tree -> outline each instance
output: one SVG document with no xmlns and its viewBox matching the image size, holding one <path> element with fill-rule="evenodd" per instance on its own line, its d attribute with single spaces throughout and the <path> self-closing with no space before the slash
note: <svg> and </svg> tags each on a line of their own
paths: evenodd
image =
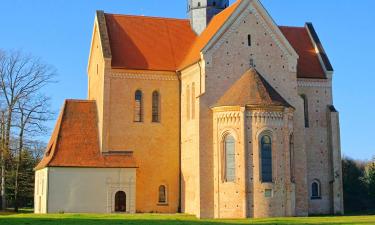
<svg viewBox="0 0 375 225">
<path fill-rule="evenodd" d="M 35 136 L 36 134 L 43 133 L 47 130 L 44 124 L 46 121 L 50 120 L 53 114 L 50 109 L 49 98 L 44 96 L 36 97 L 30 95 L 29 98 L 19 101 L 15 110 L 17 117 L 18 138 L 17 150 L 15 154 L 16 158 L 15 162 L 14 185 L 14 208 L 16 212 L 18 212 L 19 204 L 19 198 L 20 184 L 19 186 L 20 171 L 23 164 L 25 141 L 25 136 Z"/>
<path fill-rule="evenodd" d="M 366 167 L 366 174 L 365 179 L 367 184 L 368 192 L 369 196 L 371 200 L 372 207 L 375 208 L 375 157 L 374 157 L 372 162 L 369 163 Z"/>
<path fill-rule="evenodd" d="M 3 105 L 4 111 L 3 130 L 2 128 L 3 137 L 1 141 L 1 187 L 2 203 L 1 205 L 3 209 L 6 207 L 5 179 L 6 163 L 6 156 L 12 151 L 10 141 L 12 134 L 12 129 L 14 126 L 19 128 L 23 125 L 16 125 L 14 120 L 17 107 L 26 102 L 34 100 L 46 85 L 53 81 L 55 74 L 55 70 L 50 66 L 43 63 L 40 59 L 18 52 L 10 51 L 6 52 L 0 50 L 0 101 Z"/>
<path fill-rule="evenodd" d="M 349 158 L 343 158 L 342 162 L 343 176 L 343 183 L 344 199 L 345 211 L 353 212 L 354 211 L 363 211 L 369 209 L 369 204 L 368 195 L 366 183 L 363 178 L 365 174 L 365 167 L 364 163 L 358 162 L 353 160 Z"/>
</svg>

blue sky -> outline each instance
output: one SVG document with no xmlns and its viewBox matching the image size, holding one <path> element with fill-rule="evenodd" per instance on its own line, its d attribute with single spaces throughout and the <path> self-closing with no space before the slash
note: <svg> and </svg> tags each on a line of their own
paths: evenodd
<svg viewBox="0 0 375 225">
<path fill-rule="evenodd" d="M 343 154 L 358 159 L 368 159 L 375 155 L 375 146 L 371 140 L 374 134 L 375 122 L 373 115 L 375 107 L 375 76 L 373 68 L 375 48 L 374 41 L 375 29 L 373 23 L 375 19 L 375 1 L 365 0 L 350 1 L 346 0 L 320 0 L 308 1 L 286 0 L 281 1 L 271 0 L 263 0 L 262 2 L 277 23 L 283 25 L 303 26 L 306 21 L 313 22 L 335 69 L 334 80 L 334 98 L 336 108 L 340 111 L 342 148 Z M 46 62 L 56 67 L 58 71 L 58 83 L 53 85 L 46 90 L 53 100 L 52 104 L 55 110 L 59 110 L 65 98 L 76 98 L 85 99 L 87 95 L 87 79 L 86 70 L 95 10 L 99 9 L 113 13 L 182 18 L 186 17 L 186 0 L 38 0 L 1 0 L 0 9 L 0 48 L 7 49 L 20 49 L 27 53 L 40 57 Z"/>
</svg>

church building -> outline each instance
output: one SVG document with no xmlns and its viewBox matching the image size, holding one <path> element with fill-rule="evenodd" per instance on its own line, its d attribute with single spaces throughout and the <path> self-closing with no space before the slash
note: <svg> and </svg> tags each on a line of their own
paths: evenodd
<svg viewBox="0 0 375 225">
<path fill-rule="evenodd" d="M 36 168 L 35 191 L 35 213 L 187 213 L 202 218 L 259 218 L 343 213 L 343 200 L 339 116 L 333 104 L 332 87 L 333 68 L 311 22 L 300 27 L 282 26 L 276 24 L 259 0 L 238 0 L 231 5 L 228 0 L 187 0 L 188 19 L 182 19 L 114 14 L 96 11 L 88 64 L 88 100 L 66 100 L 63 106 L 43 159 Z"/>
</svg>

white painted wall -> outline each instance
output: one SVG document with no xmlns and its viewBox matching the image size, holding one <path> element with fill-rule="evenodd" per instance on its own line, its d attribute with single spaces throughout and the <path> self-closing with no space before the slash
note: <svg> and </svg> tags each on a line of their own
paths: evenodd
<svg viewBox="0 0 375 225">
<path fill-rule="evenodd" d="M 126 213 L 135 213 L 136 169 L 106 168 L 49 168 L 36 172 L 38 175 L 44 171 L 48 171 L 48 191 L 47 210 L 42 211 L 39 213 L 57 213 L 61 212 L 70 213 L 110 213 L 114 212 L 114 201 L 116 192 L 123 191 L 126 193 Z M 36 184 L 36 192 L 38 188 Z"/>
<path fill-rule="evenodd" d="M 48 183 L 48 168 L 44 168 L 44 169 L 36 171 L 35 178 L 34 202 L 34 212 L 38 214 L 43 213 L 47 213 L 47 203 Z"/>
</svg>

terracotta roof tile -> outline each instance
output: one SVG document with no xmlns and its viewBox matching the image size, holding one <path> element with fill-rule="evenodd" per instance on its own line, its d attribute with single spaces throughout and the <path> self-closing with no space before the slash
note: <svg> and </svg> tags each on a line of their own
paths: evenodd
<svg viewBox="0 0 375 225">
<path fill-rule="evenodd" d="M 139 16 L 105 14 L 112 55 L 112 67 L 117 68 L 148 70 L 173 71 L 180 70 L 195 63 L 200 60 L 200 55 L 201 51 L 238 7 L 242 0 L 238 0 L 233 4 L 224 10 L 213 18 L 207 27 L 200 36 L 196 36 L 190 25 L 189 20 Z M 297 74 L 298 78 L 313 78 L 326 79 L 325 74 L 306 27 L 291 27 L 279 26 L 282 32 L 299 55 Z"/>
<path fill-rule="evenodd" d="M 228 106 L 260 106 L 264 107 L 271 106 L 277 106 L 292 107 L 264 78 L 254 69 L 250 69 L 243 74 L 225 93 L 218 101 L 215 107 Z"/>
<path fill-rule="evenodd" d="M 280 29 L 284 35 L 288 40 L 294 49 L 295 49 L 299 56 L 298 64 L 297 69 L 297 78 L 312 78 L 325 79 L 326 77 L 322 65 L 319 60 L 318 55 L 316 52 L 311 39 L 306 28 L 304 27 L 290 27 L 280 26 Z"/>
<path fill-rule="evenodd" d="M 87 167 L 110 168 L 132 168 L 136 167 L 136 162 L 131 154 L 125 155 L 104 155 L 100 153 L 97 120 L 96 101 L 66 100 L 66 101 L 58 119 L 50 141 L 43 159 L 36 168 L 37 170 L 47 167 Z"/>
<path fill-rule="evenodd" d="M 112 67 L 117 68 L 138 69 L 168 71 L 176 71 L 177 65 L 179 65 L 189 50 L 195 39 L 196 35 L 191 28 L 189 20 L 137 16 L 119 15 L 107 14 L 105 15 L 112 54 Z"/>
</svg>

